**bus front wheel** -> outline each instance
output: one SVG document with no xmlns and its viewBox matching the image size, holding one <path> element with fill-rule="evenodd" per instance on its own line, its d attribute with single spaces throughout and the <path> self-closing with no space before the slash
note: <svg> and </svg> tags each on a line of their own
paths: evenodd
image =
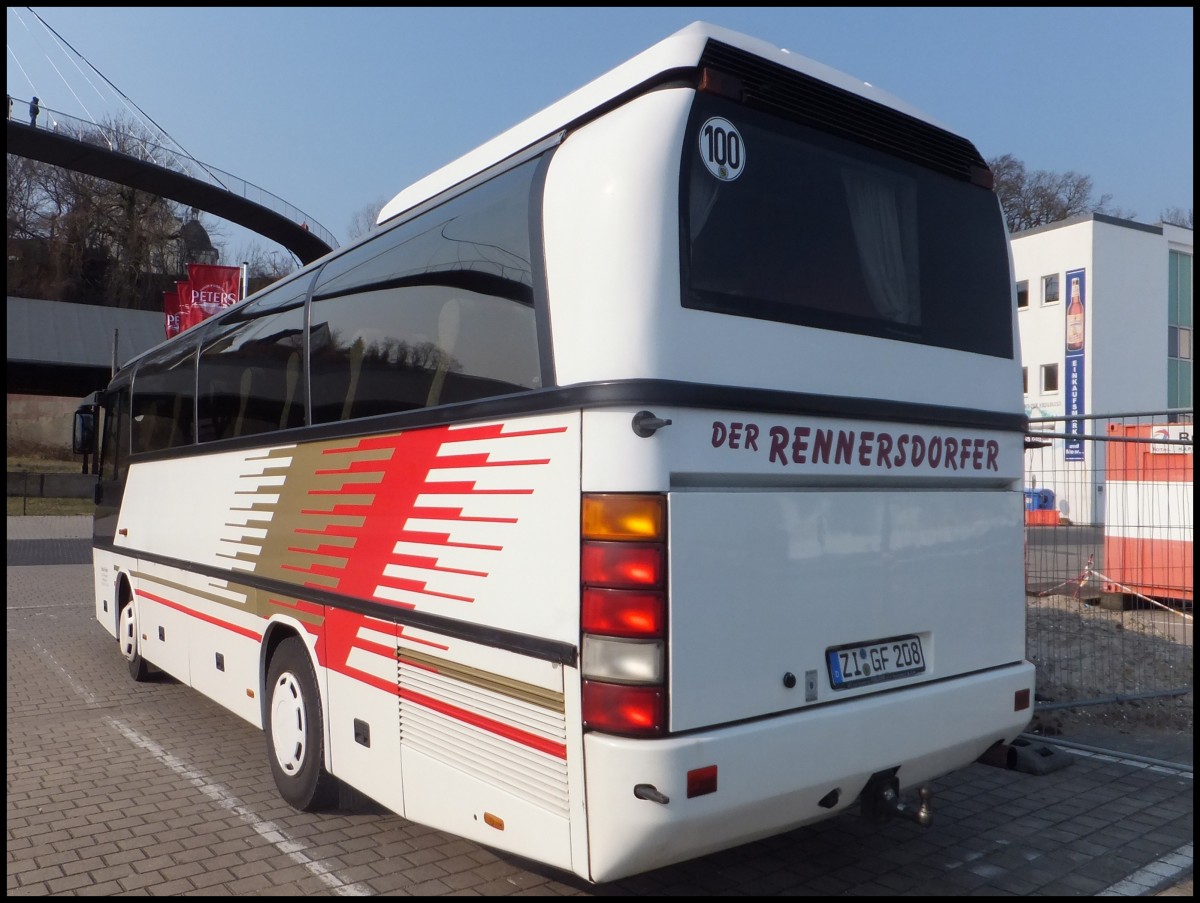
<svg viewBox="0 0 1200 903">
<path fill-rule="evenodd" d="M 281 642 L 270 662 L 268 670 L 266 724 L 268 757 L 277 787 L 283 799 L 298 810 L 311 811 L 328 806 L 333 801 L 336 785 L 324 764 L 322 711 L 316 680 L 311 661 L 302 640 L 297 637 L 289 637 Z"/>
<path fill-rule="evenodd" d="M 133 680 L 140 682 L 147 680 L 149 675 L 149 665 L 140 654 L 140 645 L 135 605 L 131 595 L 123 597 L 118 619 L 118 640 L 121 653 L 128 663 L 129 673 Z"/>
</svg>

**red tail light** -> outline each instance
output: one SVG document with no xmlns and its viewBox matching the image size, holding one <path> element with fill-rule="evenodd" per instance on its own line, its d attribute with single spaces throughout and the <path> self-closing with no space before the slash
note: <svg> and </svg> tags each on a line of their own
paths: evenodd
<svg viewBox="0 0 1200 903">
<path fill-rule="evenodd" d="M 584 728 L 628 735 L 657 735 L 665 730 L 665 693 L 662 686 L 640 686 L 615 684 L 589 680 L 584 680 L 582 702 Z"/>
<path fill-rule="evenodd" d="M 619 637 L 659 638 L 664 636 L 665 620 L 665 600 L 662 592 L 618 589 L 607 589 L 584 586 L 582 598 L 582 628 L 585 633 Z"/>
<path fill-rule="evenodd" d="M 655 736 L 666 732 L 666 498 L 661 495 L 591 494 L 582 497 L 581 554 L 582 707 L 584 727 L 588 729 L 633 736 Z"/>
<path fill-rule="evenodd" d="M 598 542 L 585 540 L 582 545 L 581 580 L 585 585 L 612 587 L 657 587 L 663 585 L 663 550 L 662 545 L 625 542 Z"/>
</svg>

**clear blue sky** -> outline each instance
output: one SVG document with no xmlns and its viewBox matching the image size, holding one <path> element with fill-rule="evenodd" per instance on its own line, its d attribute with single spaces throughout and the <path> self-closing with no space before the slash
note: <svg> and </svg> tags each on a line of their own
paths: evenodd
<svg viewBox="0 0 1200 903">
<path fill-rule="evenodd" d="M 266 189 L 304 211 L 345 243 L 354 216 L 567 94 L 697 18 L 752 35 L 832 66 L 900 97 L 973 141 L 986 159 L 1010 152 L 1032 169 L 1090 175 L 1097 195 L 1111 194 L 1111 205 L 1141 222 L 1156 222 L 1167 208 L 1193 209 L 1193 10 L 1189 7 L 1145 8 L 549 8 L 117 8 L 34 7 L 48 25 L 197 159 Z M 81 118 L 119 112 L 111 90 L 60 48 L 25 6 L 8 9 L 8 92 L 20 102 L 37 93 L 45 107 Z"/>
</svg>

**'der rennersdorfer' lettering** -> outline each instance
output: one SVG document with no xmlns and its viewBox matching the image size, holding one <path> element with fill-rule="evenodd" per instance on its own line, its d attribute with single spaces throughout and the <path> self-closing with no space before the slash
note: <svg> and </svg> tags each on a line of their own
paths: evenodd
<svg viewBox="0 0 1200 903">
<path fill-rule="evenodd" d="M 994 440 L 975 437 L 934 434 L 930 436 L 915 433 L 841 429 L 772 425 L 764 430 L 754 423 L 713 421 L 711 446 L 767 453 L 769 462 L 781 465 L 826 464 L 888 469 L 900 468 L 965 471 L 998 471 L 999 443 Z"/>
</svg>

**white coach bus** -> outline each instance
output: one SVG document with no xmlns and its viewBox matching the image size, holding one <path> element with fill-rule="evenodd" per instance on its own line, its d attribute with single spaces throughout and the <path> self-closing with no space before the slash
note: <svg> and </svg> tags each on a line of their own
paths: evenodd
<svg viewBox="0 0 1200 903">
<path fill-rule="evenodd" d="M 878 89 L 767 43 L 697 22 L 401 193 L 382 210 L 376 230 L 128 363 L 102 394 L 94 552 L 96 613 L 139 679 L 160 668 L 261 728 L 280 794 L 300 810 L 328 806 L 340 781 L 405 817 L 602 883 L 772 835 L 855 808 L 930 821 L 928 783 L 1015 739 L 1030 721 L 1034 670 L 1024 659 L 1022 442 L 1025 427 L 1008 238 L 988 167 L 972 144 Z"/>
</svg>

